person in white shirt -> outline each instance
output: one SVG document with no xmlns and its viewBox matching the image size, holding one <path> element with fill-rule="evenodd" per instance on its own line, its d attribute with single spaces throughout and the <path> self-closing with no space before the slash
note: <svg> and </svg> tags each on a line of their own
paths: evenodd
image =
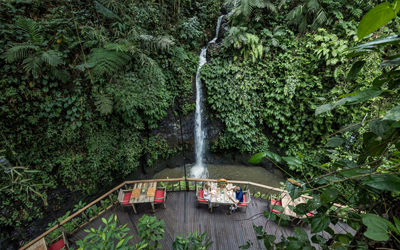
<svg viewBox="0 0 400 250">
<path fill-rule="evenodd" d="M 206 182 L 203 189 L 203 198 L 209 202 L 209 210 L 211 207 L 211 186 L 209 182 Z"/>
</svg>

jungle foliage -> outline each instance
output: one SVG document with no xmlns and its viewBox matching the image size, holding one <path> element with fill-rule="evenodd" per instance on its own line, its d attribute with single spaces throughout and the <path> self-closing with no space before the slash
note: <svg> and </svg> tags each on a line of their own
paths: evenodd
<svg viewBox="0 0 400 250">
<path fill-rule="evenodd" d="M 294 179 L 288 179 L 285 184 L 286 193 L 281 195 L 288 195 L 294 200 L 305 194 L 312 196 L 307 202 L 293 206 L 288 206 L 302 221 L 311 226 L 311 241 L 307 232 L 299 226 L 293 229 L 295 237 L 281 236 L 280 242 L 276 244 L 277 234 L 270 234 L 263 230 L 263 225 L 254 225 L 258 240 L 262 240 L 266 249 L 316 249 L 316 246 L 322 249 L 379 249 L 383 248 L 396 249 L 400 248 L 399 196 L 400 192 L 400 134 L 399 77 L 398 68 L 400 64 L 398 52 L 400 28 L 398 17 L 400 1 L 381 3 L 365 14 L 357 28 L 357 40 L 362 40 L 348 49 L 334 53 L 338 55 L 346 53 L 352 65 L 337 82 L 346 84 L 349 91 L 336 93 L 337 97 L 333 94 L 337 86 L 332 87 L 330 95 L 331 99 L 324 98 L 318 99 L 326 103 L 315 108 L 315 117 L 321 117 L 330 113 L 336 120 L 345 114 L 337 111 L 346 107 L 355 112 L 370 112 L 361 121 L 347 119 L 334 133 L 318 139 L 326 143 L 315 152 L 315 157 L 304 157 L 300 149 L 292 155 L 283 157 L 268 150 L 256 154 L 249 160 L 256 164 L 266 158 L 276 164 L 284 163 L 301 172 L 301 177 Z M 284 207 L 275 204 L 270 207 L 278 212 L 265 211 L 264 216 L 284 227 L 288 226 L 291 218 L 283 213 Z M 355 235 L 346 232 L 340 233 L 334 231 L 330 226 L 338 224 L 339 220 L 343 220 L 356 231 Z M 365 79 L 366 83 L 356 81 L 372 68 L 365 68 L 366 63 L 380 67 L 378 76 Z M 392 32 L 382 35 L 385 25 L 392 26 Z M 332 34 L 323 40 L 317 32 L 318 41 L 332 41 Z M 254 243 L 250 241 L 240 249 L 249 249 Z M 346 207 L 337 208 L 333 203 L 346 204 Z M 326 58 L 327 65 L 334 65 L 340 62 L 328 63 L 330 59 Z M 378 59 L 371 63 L 371 55 Z M 340 64 L 335 69 L 343 69 Z M 349 41 L 342 41 L 343 46 Z"/>
<path fill-rule="evenodd" d="M 167 157 L 176 152 L 163 138 L 151 133 L 175 101 L 180 101 L 185 113 L 192 109 L 192 76 L 196 71 L 198 56 L 196 50 L 213 35 L 202 31 L 214 29 L 221 1 L 141 1 L 81 0 L 65 1 L 19 0 L 15 1 L 1 1 L 0 6 L 0 85 L 1 91 L 0 100 L 1 154 L 11 162 L 13 171 L 0 177 L 1 188 L 0 225 L 21 228 L 28 222 L 42 215 L 46 210 L 47 192 L 61 185 L 85 193 L 93 193 L 99 188 L 112 184 L 115 179 L 124 177 L 137 168 L 142 160 L 150 165 L 160 157 Z M 10 230 L 0 230 L 4 233 Z"/>
</svg>

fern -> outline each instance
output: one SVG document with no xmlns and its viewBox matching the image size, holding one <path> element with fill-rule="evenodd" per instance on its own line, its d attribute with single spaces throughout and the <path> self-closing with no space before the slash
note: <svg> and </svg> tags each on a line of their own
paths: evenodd
<svg viewBox="0 0 400 250">
<path fill-rule="evenodd" d="M 101 94 L 96 97 L 96 98 L 95 104 L 101 115 L 107 115 L 112 113 L 112 111 L 114 103 L 108 95 L 104 94 Z"/>
<path fill-rule="evenodd" d="M 40 73 L 41 67 L 43 63 L 42 57 L 37 55 L 32 55 L 27 58 L 23 61 L 24 67 L 24 69 L 28 72 L 32 72 L 32 74 L 37 75 Z"/>
<path fill-rule="evenodd" d="M 50 65 L 54 67 L 56 67 L 61 64 L 63 63 L 63 62 L 60 56 L 59 56 L 57 51 L 52 50 L 48 50 L 48 51 L 43 52 L 42 56 L 42 60 L 44 61 Z"/>
<path fill-rule="evenodd" d="M 68 71 L 64 69 L 59 69 L 52 67 L 51 70 L 51 74 L 64 83 L 68 82 L 70 78 L 70 75 Z"/>
<path fill-rule="evenodd" d="M 42 40 L 40 33 L 39 25 L 34 21 L 30 19 L 22 18 L 23 19 L 18 19 L 16 22 L 16 27 L 20 29 L 29 37 L 31 42 L 35 44 L 37 44 L 41 42 Z"/>
<path fill-rule="evenodd" d="M 116 19 L 120 21 L 121 21 L 121 18 L 117 15 L 113 13 L 113 12 L 109 10 L 97 1 L 94 1 L 96 11 L 101 14 L 108 18 L 112 19 Z"/>
<path fill-rule="evenodd" d="M 276 9 L 275 5 L 268 0 L 226 0 L 224 5 L 234 5 L 234 15 L 237 16 L 241 14 L 245 15 L 243 16 L 248 16 L 252 13 L 255 8 L 259 8 L 262 9 L 266 8 L 276 13 Z"/>
<path fill-rule="evenodd" d="M 1 57 L 4 59 L 5 59 L 6 63 L 13 63 L 13 62 L 21 60 L 27 57 L 34 52 L 39 50 L 39 47 L 34 45 L 30 45 L 28 44 L 26 45 L 20 45 L 14 46 L 10 48 L 4 53 L 3 53 Z"/>
<path fill-rule="evenodd" d="M 94 48 L 88 56 L 88 62 L 92 67 L 92 71 L 94 75 L 101 76 L 105 75 L 112 76 L 115 72 L 119 70 L 129 62 L 130 56 L 123 52 L 109 51 L 102 48 Z"/>
</svg>

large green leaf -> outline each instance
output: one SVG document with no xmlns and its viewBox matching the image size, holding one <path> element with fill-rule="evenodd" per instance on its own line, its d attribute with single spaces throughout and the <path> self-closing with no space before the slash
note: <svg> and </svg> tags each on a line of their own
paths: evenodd
<svg viewBox="0 0 400 250">
<path fill-rule="evenodd" d="M 265 152 L 262 152 L 258 153 L 251 157 L 249 161 L 250 163 L 257 164 L 261 162 L 265 157 L 266 156 Z"/>
<path fill-rule="evenodd" d="M 329 203 L 335 200 L 338 195 L 338 191 L 337 190 L 332 188 L 328 188 L 323 191 L 321 195 L 321 199 L 322 203 Z"/>
<path fill-rule="evenodd" d="M 300 242 L 309 242 L 308 235 L 305 230 L 299 227 L 295 227 L 294 229 L 294 233 L 297 238 Z"/>
<path fill-rule="evenodd" d="M 282 157 L 282 159 L 288 163 L 290 165 L 300 166 L 302 163 L 303 162 L 299 159 L 295 157 L 291 156 L 285 156 L 287 157 Z"/>
<path fill-rule="evenodd" d="M 347 76 L 347 81 L 350 81 L 354 79 L 363 67 L 365 65 L 366 61 L 357 61 L 352 67 L 350 71 Z"/>
<path fill-rule="evenodd" d="M 363 180 L 363 184 L 367 185 L 380 190 L 391 191 L 400 191 L 400 182 L 399 178 L 395 175 L 372 175 L 365 177 Z"/>
<path fill-rule="evenodd" d="M 341 133 L 349 132 L 353 132 L 357 131 L 361 128 L 361 124 L 352 123 L 352 124 L 345 126 L 341 127 L 340 129 Z"/>
<path fill-rule="evenodd" d="M 330 221 L 329 217 L 325 216 L 322 214 L 317 214 L 312 218 L 311 223 L 311 233 L 316 233 L 320 232 L 324 230 L 328 227 L 329 227 Z"/>
<path fill-rule="evenodd" d="M 322 203 L 319 195 L 316 196 L 315 195 L 313 199 L 309 199 L 307 202 L 307 208 L 308 212 L 311 211 L 317 210 L 318 208 L 322 206 Z"/>
<path fill-rule="evenodd" d="M 363 102 L 380 95 L 383 92 L 381 88 L 377 87 L 373 87 L 359 92 L 355 95 L 350 97 L 347 101 L 345 105 L 354 105 Z"/>
<path fill-rule="evenodd" d="M 362 19 L 358 27 L 357 37 L 361 39 L 370 34 L 389 22 L 389 21 L 395 17 L 400 8 L 400 0 L 396 0 L 394 3 L 395 7 L 395 10 L 393 10 L 394 6 L 387 2 L 381 4 L 377 6 L 368 12 Z"/>
<path fill-rule="evenodd" d="M 268 151 L 263 152 L 265 153 L 265 156 L 277 162 L 281 162 L 282 159 L 278 154 Z"/>
<path fill-rule="evenodd" d="M 384 219 L 377 216 L 373 214 L 363 214 L 362 216 L 361 214 L 363 224 L 367 226 L 367 231 L 363 234 L 367 237 L 373 240 L 380 241 L 385 241 L 389 239 L 388 231 L 388 227 L 387 224 Z"/>
<path fill-rule="evenodd" d="M 400 105 L 398 106 L 397 106 L 388 111 L 383 118 L 383 120 L 399 120 L 400 118 Z"/>
<path fill-rule="evenodd" d="M 378 119 L 380 120 L 375 120 L 371 122 L 369 127 L 372 132 L 379 136 L 383 139 L 385 139 L 392 134 L 395 129 L 396 128 L 392 128 L 391 126 L 394 122 L 390 120 L 386 120 Z"/>
<path fill-rule="evenodd" d="M 311 210 L 308 210 L 307 205 L 308 204 L 302 203 L 301 203 L 297 205 L 296 206 L 293 210 L 297 215 L 301 216 L 306 214 Z"/>
<path fill-rule="evenodd" d="M 318 107 L 317 108 L 315 111 L 315 116 L 319 115 L 319 114 L 327 112 L 331 110 L 333 109 L 331 108 L 335 107 L 331 104 L 326 104 L 322 105 Z"/>
<path fill-rule="evenodd" d="M 345 143 L 347 141 L 343 138 L 339 137 L 331 137 L 325 145 L 325 147 L 330 147 L 334 148 L 339 146 Z"/>
<path fill-rule="evenodd" d="M 349 49 L 350 50 L 358 49 L 362 48 L 379 46 L 388 44 L 399 43 L 400 41 L 400 37 L 397 35 L 389 35 L 391 36 L 382 37 L 371 41 L 360 45 L 358 45 Z"/>
<path fill-rule="evenodd" d="M 366 149 L 369 149 L 373 143 L 377 138 L 377 135 L 375 133 L 371 132 L 368 132 L 363 134 L 363 139 L 364 145 Z"/>
<path fill-rule="evenodd" d="M 345 105 L 346 103 L 350 98 L 349 96 L 342 98 L 336 102 L 335 103 L 333 106 L 334 109 L 335 107 Z M 355 92 L 354 96 L 356 94 Z"/>
<path fill-rule="evenodd" d="M 397 71 L 391 71 L 383 74 L 375 78 L 373 82 L 373 86 L 376 87 L 380 87 L 386 82 L 387 82 L 400 74 L 400 70 L 395 70 Z"/>
<path fill-rule="evenodd" d="M 369 169 L 356 168 L 354 169 L 348 170 L 340 172 L 340 175 L 347 177 L 352 177 L 361 175 L 371 172 L 371 170 Z"/>
<path fill-rule="evenodd" d="M 396 59 L 386 61 L 378 65 L 381 66 L 395 66 L 400 64 L 400 58 L 396 58 Z"/>
</svg>

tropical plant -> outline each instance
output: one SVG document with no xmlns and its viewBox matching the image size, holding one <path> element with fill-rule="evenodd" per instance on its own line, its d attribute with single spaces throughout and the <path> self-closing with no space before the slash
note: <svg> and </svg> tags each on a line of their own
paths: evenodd
<svg viewBox="0 0 400 250">
<path fill-rule="evenodd" d="M 182 232 L 180 236 L 176 236 L 176 238 L 172 245 L 173 250 L 201 250 L 208 249 L 213 243 L 210 238 L 206 239 L 207 240 L 203 243 L 206 237 L 206 233 L 201 234 L 201 235 L 197 233 L 197 231 L 196 230 L 193 234 L 189 232 L 188 236 L 184 237 Z"/>
<path fill-rule="evenodd" d="M 128 241 L 134 236 L 127 236 L 127 233 L 130 229 L 126 227 L 126 223 L 124 226 L 117 226 L 117 216 L 111 215 L 108 220 L 104 218 L 102 218 L 104 225 L 104 229 L 101 225 L 97 230 L 93 228 L 89 230 L 87 229 L 83 230 L 89 234 L 82 240 L 77 241 L 76 243 L 79 247 L 79 250 L 100 249 L 111 249 L 128 250 L 132 250 L 147 249 L 147 244 L 144 240 L 134 246 L 128 245 Z M 119 242 L 115 245 L 115 240 Z"/>
<path fill-rule="evenodd" d="M 291 156 L 281 157 L 269 151 L 256 154 L 251 158 L 250 162 L 260 162 L 265 156 L 276 163 L 284 160 L 290 165 L 311 165 L 324 170 L 324 174 L 308 179 L 303 172 L 304 181 L 289 179 L 286 183 L 286 188 L 291 198 L 296 200 L 301 194 L 313 192 L 313 198 L 308 200 L 306 204 L 300 204 L 289 208 L 299 216 L 306 216 L 303 220 L 311 225 L 311 233 L 318 233 L 324 231 L 333 236 L 328 241 L 318 235 L 312 235 L 311 242 L 317 244 L 323 249 L 344 249 L 357 246 L 362 249 L 368 249 L 366 242 L 359 241 L 359 237 L 346 234 L 336 234 L 328 227 L 331 223 L 336 224 L 339 218 L 346 220 L 349 226 L 374 242 L 376 249 L 379 243 L 384 247 L 399 248 L 400 242 L 397 237 L 400 233 L 400 221 L 394 216 L 395 212 L 388 213 L 392 208 L 397 207 L 400 184 L 399 174 L 400 164 L 400 122 L 400 106 L 396 106 L 388 110 L 384 110 L 382 119 L 379 110 L 376 118 L 366 121 L 369 125 L 369 132 L 364 132 L 360 150 L 353 145 L 358 130 L 362 127 L 364 120 L 357 124 L 350 124 L 342 128 L 334 134 L 342 133 L 348 137 L 330 135 L 324 148 L 334 148 L 340 150 L 335 160 L 322 164 L 318 162 L 306 162 L 299 153 L 299 158 Z M 400 64 L 396 56 L 381 64 L 381 66 L 393 66 L 389 73 L 376 77 L 373 83 L 374 87 L 363 91 L 348 95 L 342 105 L 357 105 L 381 95 L 386 87 L 398 79 L 398 74 L 391 74 Z M 397 0 L 393 3 L 384 3 L 374 8 L 363 17 L 358 29 L 358 37 L 362 38 L 384 25 L 393 18 L 397 18 Z M 254 226 L 259 239 L 263 239 L 267 249 L 286 249 L 294 246 L 306 248 L 312 246 L 307 234 L 302 228 L 294 228 L 295 237 L 283 237 L 280 243 L 275 243 L 276 235 L 271 235 L 263 231 L 263 226 Z M 368 47 L 397 45 L 400 41 L 398 35 L 394 35 L 376 39 L 355 47 L 360 53 L 381 53 L 381 50 L 360 50 Z M 349 208 L 345 213 L 330 210 L 335 201 L 344 201 Z M 287 225 L 286 218 L 266 211 L 264 215 L 271 220 L 277 220 L 279 224 Z M 364 64 L 352 66 L 351 74 L 357 74 Z M 389 201 L 382 206 L 379 201 L 373 202 L 375 195 Z M 348 151 L 355 150 L 351 157 L 346 157 L 344 150 Z M 274 210 L 283 211 L 284 207 L 274 204 Z M 306 213 L 317 210 L 316 214 L 310 217 Z M 384 12 L 385 20 L 376 14 Z M 250 242 L 241 248 L 251 247 Z M 393 243 L 388 243 L 391 236 Z"/>
<path fill-rule="evenodd" d="M 346 55 L 346 51 L 348 48 L 348 41 L 340 39 L 334 34 L 329 34 L 325 29 L 319 28 L 318 33 L 314 37 L 315 41 L 321 42 L 320 47 L 316 48 L 315 52 L 320 59 L 323 55 L 327 65 L 335 65 L 339 62 L 343 63 L 347 60 Z"/>
<path fill-rule="evenodd" d="M 233 11 L 234 11 L 233 15 L 236 16 L 242 15 L 246 16 L 246 17 L 251 15 L 254 10 L 254 9 L 258 8 L 256 11 L 256 20 L 260 20 L 261 18 L 261 13 L 259 9 L 263 9 L 266 8 L 274 12 L 276 12 L 276 8 L 274 4 L 269 0 L 225 0 L 225 5 L 233 5 Z"/>
<path fill-rule="evenodd" d="M 268 37 L 266 41 L 264 39 L 263 42 L 264 50 L 265 52 L 269 52 L 271 47 L 269 46 L 271 45 L 274 47 L 278 47 L 282 49 L 282 50 L 286 50 L 287 49 L 285 45 L 280 45 L 279 38 L 285 35 L 285 31 L 283 30 L 281 26 L 277 25 L 279 26 L 274 27 L 273 31 L 271 31 L 268 29 L 264 29 L 261 31 L 261 35 L 264 36 Z"/>
<path fill-rule="evenodd" d="M 44 63 L 50 64 L 52 74 L 59 79 L 65 82 L 69 79 L 69 73 L 65 70 L 56 68 L 59 66 L 65 64 L 57 51 L 45 48 L 43 42 L 44 41 L 40 27 L 35 21 L 26 18 L 22 18 L 16 21 L 16 27 L 21 30 L 26 39 L 26 42 L 18 44 L 16 43 L 12 44 L 1 56 L 7 63 L 12 63 L 18 61 L 23 60 L 22 64 L 25 70 L 36 76 L 40 73 Z"/>
<path fill-rule="evenodd" d="M 148 215 L 143 215 L 139 220 L 138 228 L 139 230 L 139 236 L 142 237 L 144 243 L 147 245 L 148 249 L 162 249 L 162 245 L 158 242 L 166 237 L 164 235 L 164 230 L 165 226 L 164 224 L 164 220 L 159 221 L 154 215 L 154 217 L 146 216 Z"/>
</svg>

